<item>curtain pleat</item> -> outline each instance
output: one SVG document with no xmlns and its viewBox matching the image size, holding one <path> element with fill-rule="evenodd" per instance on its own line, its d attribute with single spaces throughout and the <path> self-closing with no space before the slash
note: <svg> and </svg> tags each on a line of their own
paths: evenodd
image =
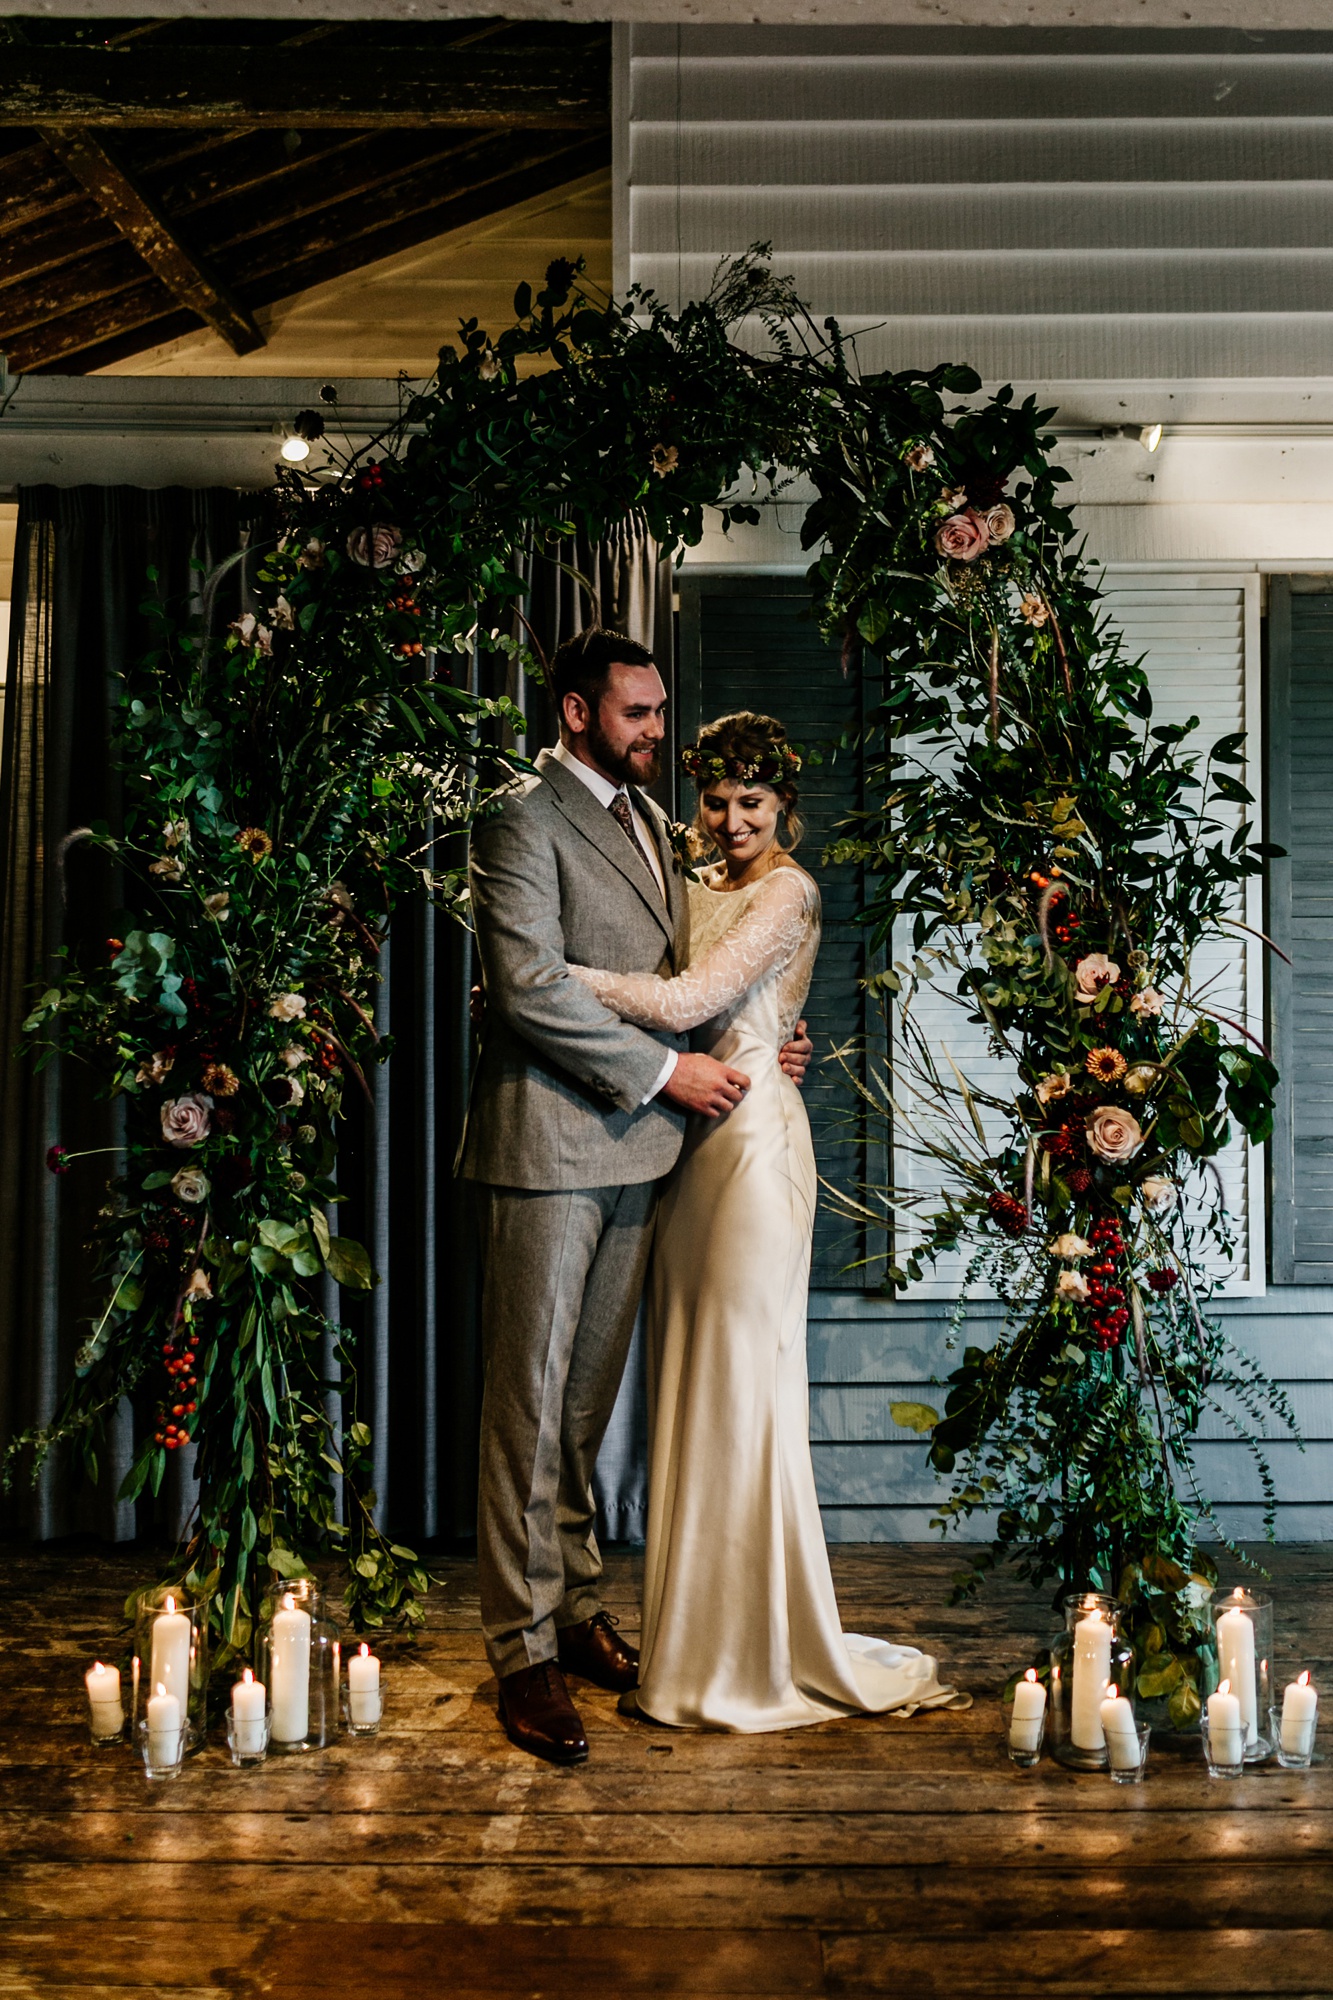
<svg viewBox="0 0 1333 2000">
<path fill-rule="evenodd" d="M 51 1417 L 96 1303 L 80 1251 L 102 1200 L 109 1160 L 83 1161 L 58 1180 L 44 1169 L 45 1150 L 57 1141 L 73 1151 L 114 1143 L 114 1118 L 72 1063 L 12 1060 L 22 1021 L 62 942 L 77 952 L 100 951 L 119 920 L 120 891 L 104 855 L 66 840 L 78 824 L 116 819 L 120 803 L 110 755 L 120 674 L 151 642 L 138 609 L 150 564 L 159 571 L 158 593 L 181 599 L 198 583 L 191 562 L 210 569 L 244 543 L 248 500 L 227 491 L 38 488 L 22 492 L 0 779 L 0 1427 L 7 1436 Z M 454 1545 L 474 1532 L 481 1377 L 477 1263 L 470 1197 L 453 1172 L 470 1074 L 472 1034 L 467 1000 L 475 975 L 471 934 L 422 902 L 401 907 L 382 957 L 374 1022 L 389 1054 L 366 1070 L 371 1104 L 348 1082 L 331 1227 L 366 1244 L 381 1281 L 365 1299 L 325 1284 L 323 1305 L 356 1336 L 361 1413 L 373 1428 L 376 1516 L 397 1539 Z M 528 554 L 523 617 L 543 656 L 595 618 L 652 647 L 671 689 L 671 573 L 634 517 L 597 546 L 578 536 Z M 178 1531 L 190 1508 L 191 1454 L 181 1453 L 154 1514 L 114 1501 L 134 1448 L 134 1413 L 126 1406 L 116 1415 L 96 1492 L 72 1484 L 67 1468 L 52 1462 L 35 1491 L 16 1491 L 6 1514 L 9 1531 L 44 1538 L 83 1529 L 111 1539 Z M 642 1349 L 637 1340 L 597 1476 L 604 1534 L 619 1539 L 643 1534 L 646 1434 Z M 512 695 L 528 716 L 527 756 L 557 740 L 554 709 L 541 685 L 517 678 L 503 658 L 481 657 L 479 693 Z M 235 617 L 245 585 L 244 563 L 229 573 L 213 624 Z M 435 869 L 461 866 L 465 848 L 455 835 L 436 844 Z M 329 1393 L 330 1416 L 343 1421 L 336 1394 Z"/>
</svg>

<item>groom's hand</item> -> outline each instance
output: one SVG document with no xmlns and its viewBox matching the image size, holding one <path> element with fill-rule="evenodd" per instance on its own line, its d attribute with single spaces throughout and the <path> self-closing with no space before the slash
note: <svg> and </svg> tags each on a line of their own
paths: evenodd
<svg viewBox="0 0 1333 2000">
<path fill-rule="evenodd" d="M 808 1036 L 806 1020 L 800 1020 L 796 1025 L 793 1039 L 782 1047 L 779 1053 L 779 1062 L 782 1069 L 798 1087 L 802 1087 L 813 1050 L 813 1044 Z"/>
<path fill-rule="evenodd" d="M 750 1079 L 743 1073 L 705 1054 L 684 1053 L 679 1056 L 669 1081 L 662 1087 L 661 1096 L 685 1110 L 713 1118 L 726 1114 L 737 1106 L 750 1088 Z"/>
</svg>

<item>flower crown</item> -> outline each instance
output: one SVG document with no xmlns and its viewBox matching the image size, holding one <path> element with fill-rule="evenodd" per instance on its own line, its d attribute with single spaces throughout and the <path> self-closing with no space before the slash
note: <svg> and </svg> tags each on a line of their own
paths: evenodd
<svg viewBox="0 0 1333 2000">
<path fill-rule="evenodd" d="M 786 743 L 775 744 L 753 758 L 709 754 L 695 742 L 682 749 L 680 761 L 683 769 L 697 783 L 733 780 L 745 783 L 763 783 L 775 787 L 792 781 L 802 768 L 802 758 L 794 747 Z"/>
</svg>

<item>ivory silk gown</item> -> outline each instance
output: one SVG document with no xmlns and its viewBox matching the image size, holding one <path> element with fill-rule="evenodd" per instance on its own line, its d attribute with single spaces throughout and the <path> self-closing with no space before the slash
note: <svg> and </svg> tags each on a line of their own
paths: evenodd
<svg viewBox="0 0 1333 2000">
<path fill-rule="evenodd" d="M 638 1712 L 661 1723 L 750 1733 L 816 1723 L 838 1715 L 968 1701 L 938 1683 L 935 1661 L 916 1649 L 841 1631 L 809 1451 L 806 1315 L 817 1178 L 808 1120 L 800 1091 L 778 1065 L 807 996 L 820 935 L 819 890 L 803 870 L 785 863 L 740 891 L 690 887 L 691 967 L 674 979 L 577 970 L 610 1008 L 645 1027 L 701 1030 L 693 1044 L 749 1075 L 752 1088 L 735 1110 L 720 1119 L 691 1118 L 682 1157 L 660 1201 L 648 1293 L 650 1482 Z"/>
</svg>

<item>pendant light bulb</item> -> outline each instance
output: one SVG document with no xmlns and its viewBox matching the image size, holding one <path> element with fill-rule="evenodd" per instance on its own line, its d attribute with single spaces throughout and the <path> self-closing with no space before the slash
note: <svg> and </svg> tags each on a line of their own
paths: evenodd
<svg viewBox="0 0 1333 2000">
<path fill-rule="evenodd" d="M 293 464 L 303 464 L 310 454 L 310 443 L 303 436 L 295 435 L 284 439 L 281 448 L 281 457 L 287 462 Z"/>
</svg>

